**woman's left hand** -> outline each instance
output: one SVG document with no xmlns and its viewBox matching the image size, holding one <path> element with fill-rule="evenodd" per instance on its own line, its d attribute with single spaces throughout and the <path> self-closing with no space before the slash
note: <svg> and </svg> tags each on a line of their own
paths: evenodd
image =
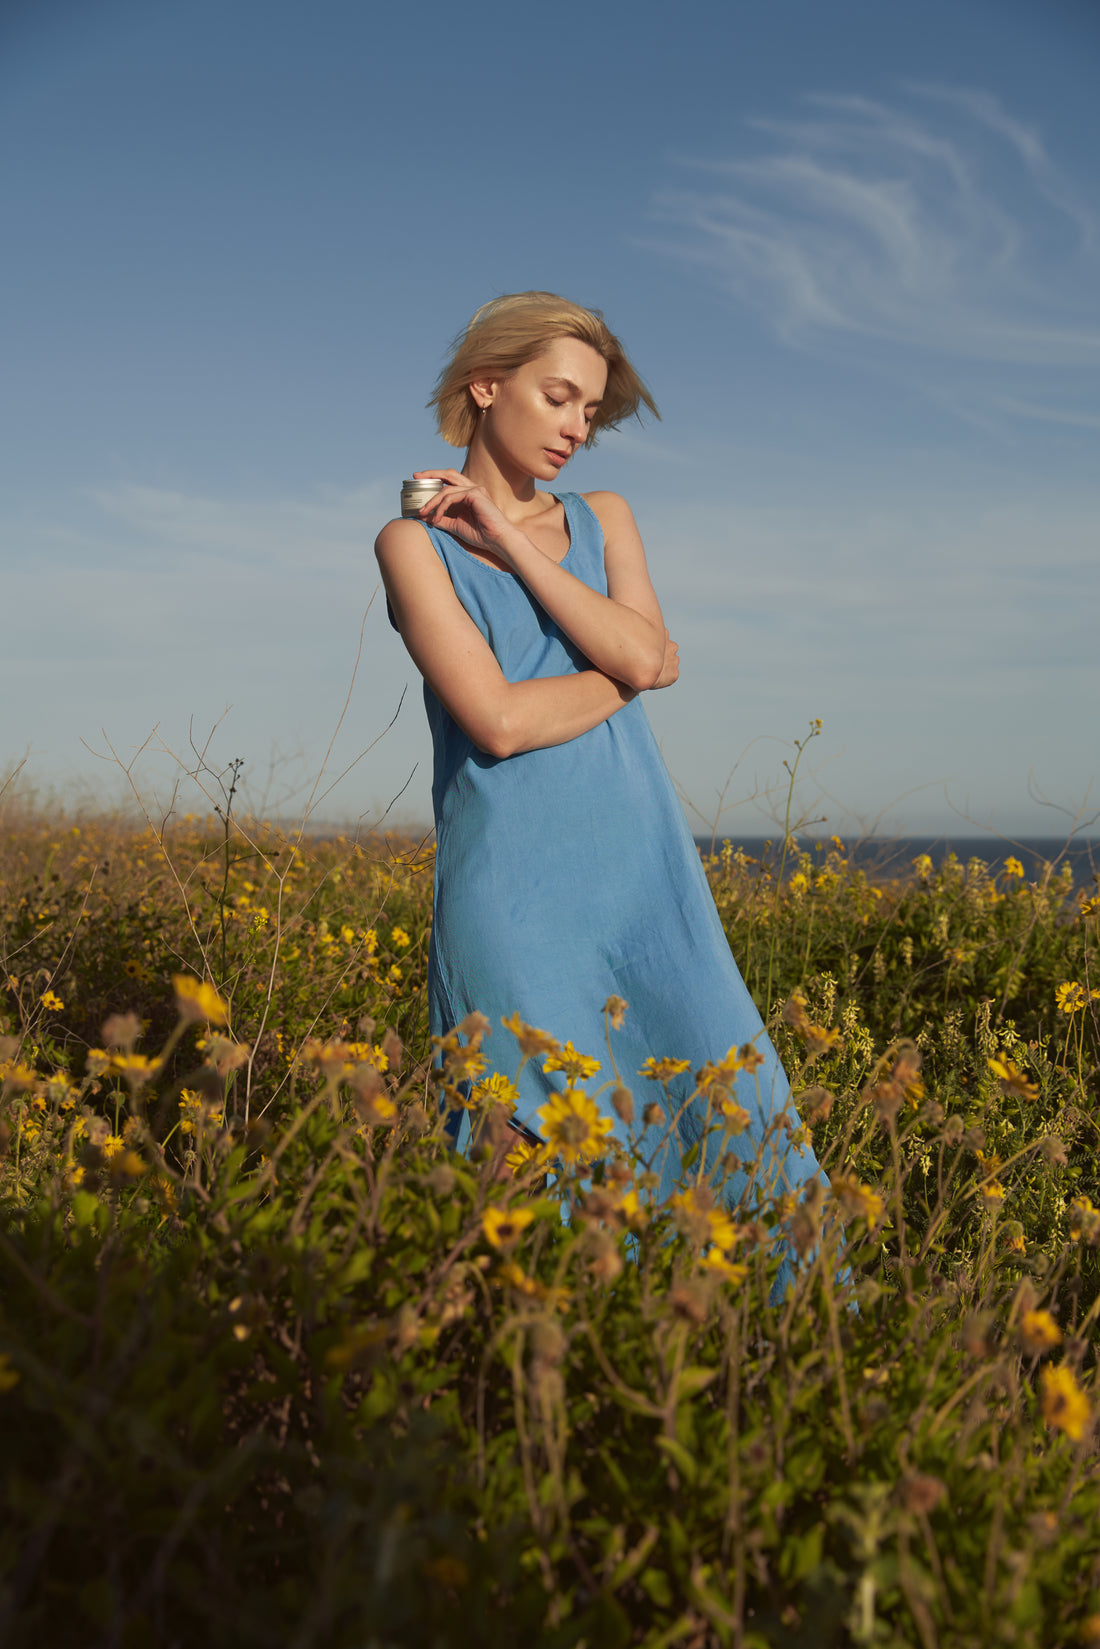
<svg viewBox="0 0 1100 1649">
<path fill-rule="evenodd" d="M 444 483 L 443 489 L 420 508 L 418 518 L 425 523 L 451 533 L 472 549 L 489 553 L 510 564 L 506 546 L 507 538 L 519 530 L 509 522 L 484 489 L 454 468 L 414 472 L 414 479 L 436 477 Z"/>
<path fill-rule="evenodd" d="M 665 631 L 665 645 L 664 658 L 661 671 L 658 677 L 652 684 L 651 690 L 656 690 L 668 687 L 676 683 L 679 677 L 679 659 L 678 644 L 673 641 L 666 626 Z"/>
</svg>

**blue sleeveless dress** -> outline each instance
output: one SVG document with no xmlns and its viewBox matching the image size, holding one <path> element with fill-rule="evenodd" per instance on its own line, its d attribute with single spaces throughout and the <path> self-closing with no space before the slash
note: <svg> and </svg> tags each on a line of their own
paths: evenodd
<svg viewBox="0 0 1100 1649">
<path fill-rule="evenodd" d="M 474 1009 L 486 1015 L 492 1028 L 483 1045 L 490 1069 L 514 1079 L 521 1058 L 517 1042 L 500 1020 L 514 1014 L 603 1063 L 589 1091 L 613 1077 L 603 1007 L 612 994 L 628 1003 L 623 1027 L 609 1034 L 620 1079 L 634 1091 L 637 1127 L 646 1103 L 663 1100 L 662 1088 L 639 1075 L 646 1057 L 690 1059 L 691 1071 L 670 1085 L 677 1109 L 692 1091 L 691 1073 L 751 1040 L 766 1058 L 757 1072 L 738 1075 L 736 1096 L 754 1123 L 727 1145 L 744 1159 L 754 1159 L 768 1123 L 790 1103 L 789 1086 L 729 949 L 696 847 L 638 696 L 604 722 L 566 743 L 499 759 L 480 752 L 425 683 L 425 701 L 434 744 L 433 800 L 438 843 L 428 982 L 431 1032 L 444 1035 Z M 483 563 L 446 531 L 427 528 L 461 603 L 485 637 L 509 681 L 569 674 L 592 666 L 513 574 Z M 601 594 L 607 594 L 602 527 L 584 498 L 573 493 L 561 495 L 571 540 L 563 566 Z M 766 1180 L 793 1190 L 820 1171 L 809 1147 L 795 1148 L 780 1128 L 768 1153 Z M 537 1109 L 565 1079 L 530 1060 L 523 1069 L 516 1119 L 538 1134 Z M 695 1141 L 705 1125 L 704 1107 L 697 1100 L 679 1120 L 677 1148 L 664 1151 L 660 1196 L 667 1195 L 679 1173 L 679 1152 Z M 653 1151 L 666 1129 L 651 1127 L 642 1137 L 642 1150 Z M 628 1132 L 608 1104 L 610 1088 L 599 1100 L 623 1140 Z M 731 1201 L 743 1190 L 744 1177 L 733 1173 L 724 1184 Z"/>
</svg>

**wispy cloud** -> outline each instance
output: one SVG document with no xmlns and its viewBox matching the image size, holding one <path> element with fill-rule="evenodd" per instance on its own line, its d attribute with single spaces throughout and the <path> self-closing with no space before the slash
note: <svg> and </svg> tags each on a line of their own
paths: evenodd
<svg viewBox="0 0 1100 1649">
<path fill-rule="evenodd" d="M 380 524 L 398 510 L 395 486 L 377 483 L 351 490 L 323 489 L 310 496 L 277 498 L 211 497 L 131 483 L 92 492 L 92 500 L 116 527 L 124 528 L 137 546 L 184 557 L 209 558 L 244 566 L 332 572 L 361 571 L 366 561 L 374 569 L 370 549 Z"/>
<path fill-rule="evenodd" d="M 1052 407 L 1012 397 L 1006 396 L 993 399 L 993 405 L 1021 419 L 1091 431 L 1100 431 L 1100 412 L 1094 413 L 1085 412 L 1066 407 Z"/>
<path fill-rule="evenodd" d="M 695 186 L 668 188 L 656 199 L 656 217 L 678 231 L 662 247 L 705 268 L 738 299 L 759 309 L 788 343 L 828 334 L 875 340 L 970 361 L 1079 370 L 1100 367 L 1100 217 L 1050 159 L 1039 134 L 1012 117 L 989 92 L 922 85 L 910 88 L 896 106 L 862 97 L 817 95 L 805 99 L 805 119 L 748 121 L 746 152 L 721 160 L 684 160 L 680 169 L 694 174 Z"/>
</svg>

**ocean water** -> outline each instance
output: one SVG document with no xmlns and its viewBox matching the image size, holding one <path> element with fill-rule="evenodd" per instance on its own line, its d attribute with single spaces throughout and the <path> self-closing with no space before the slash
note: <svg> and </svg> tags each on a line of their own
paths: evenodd
<svg viewBox="0 0 1100 1649">
<path fill-rule="evenodd" d="M 1022 864 L 1028 881 L 1039 880 L 1048 864 L 1059 870 L 1066 862 L 1072 868 L 1075 886 L 1100 885 L 1100 838 L 1078 838 L 1068 843 L 1064 838 L 1029 837 L 1016 841 L 989 835 L 980 837 L 962 836 L 844 839 L 844 853 L 852 865 L 880 881 L 912 876 L 914 859 L 926 853 L 937 867 L 953 852 L 962 864 L 978 858 L 995 873 L 1001 872 L 1008 857 L 1014 857 Z M 718 836 L 713 849 L 720 850 L 725 839 L 754 859 L 763 860 L 777 871 L 783 840 L 779 833 L 773 838 Z M 797 853 L 788 852 L 785 875 L 797 869 L 798 852 L 810 852 L 816 862 L 823 862 L 832 844 L 831 837 L 799 836 Z M 702 853 L 712 850 L 711 836 L 695 838 Z"/>
</svg>

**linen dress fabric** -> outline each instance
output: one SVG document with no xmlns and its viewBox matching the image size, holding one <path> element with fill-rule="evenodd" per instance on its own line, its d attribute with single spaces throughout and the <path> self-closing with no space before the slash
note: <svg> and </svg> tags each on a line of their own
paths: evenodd
<svg viewBox="0 0 1100 1649">
<path fill-rule="evenodd" d="M 613 1070 L 603 1004 L 614 994 L 629 1004 L 621 1030 L 610 1030 L 610 1050 L 621 1079 L 634 1092 L 636 1115 L 664 1090 L 639 1074 L 646 1057 L 689 1059 L 691 1070 L 669 1084 L 677 1110 L 694 1089 L 693 1072 L 751 1041 L 766 1059 L 755 1073 L 738 1073 L 735 1097 L 753 1119 L 750 1128 L 726 1142 L 743 1160 L 755 1161 L 767 1125 L 790 1104 L 788 1083 L 729 949 L 699 856 L 638 695 L 600 725 L 565 743 L 497 759 L 477 749 L 425 683 L 425 702 L 434 744 L 433 797 L 438 846 L 428 983 L 431 1034 L 449 1033 L 472 1009 L 487 1015 L 492 1029 L 483 1044 L 489 1067 L 514 1080 L 521 1056 L 516 1039 L 500 1022 L 514 1014 L 602 1062 L 600 1074 L 583 1086 L 590 1092 L 609 1082 L 597 1101 L 624 1143 L 630 1134 L 609 1104 Z M 566 675 L 592 666 L 514 575 L 481 561 L 445 530 L 426 528 L 459 597 L 510 681 Z M 602 595 L 607 593 L 602 525 L 580 494 L 559 495 L 571 539 L 563 566 Z M 793 1147 L 782 1126 L 774 1132 L 763 1165 L 764 1187 L 795 1190 L 820 1171 L 809 1147 Z M 545 1073 L 536 1057 L 522 1068 L 516 1119 L 539 1134 L 538 1108 L 566 1082 L 562 1072 Z M 674 1188 L 681 1154 L 705 1128 L 705 1105 L 696 1099 L 680 1117 L 659 1164 L 661 1198 Z M 736 1172 L 723 1180 L 722 1195 L 736 1202 L 746 1183 Z M 642 1133 L 643 1152 L 656 1149 L 668 1125 Z M 460 1148 L 468 1139 L 469 1118 L 461 1116 L 455 1134 Z"/>
</svg>

